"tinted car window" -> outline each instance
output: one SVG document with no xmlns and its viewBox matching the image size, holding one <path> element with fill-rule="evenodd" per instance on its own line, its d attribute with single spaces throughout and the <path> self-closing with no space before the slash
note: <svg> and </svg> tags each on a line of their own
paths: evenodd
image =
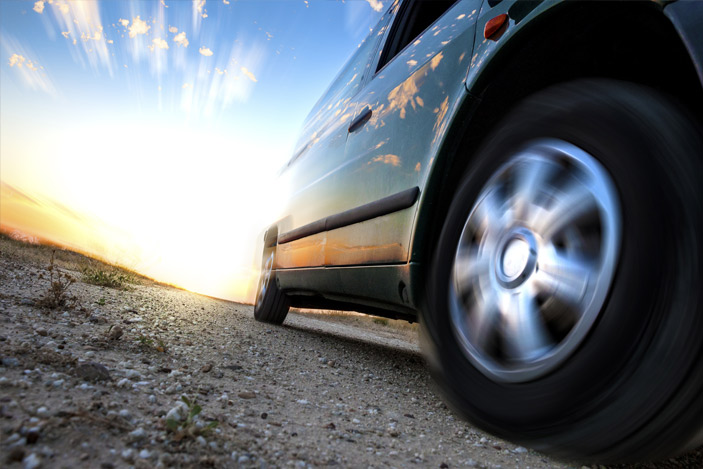
<svg viewBox="0 0 703 469">
<path fill-rule="evenodd" d="M 379 62 L 377 68 L 379 70 L 442 15 L 446 11 L 457 1 L 455 0 L 408 0 L 401 8 L 399 15 L 393 26 L 393 30 L 383 51 Z"/>
</svg>

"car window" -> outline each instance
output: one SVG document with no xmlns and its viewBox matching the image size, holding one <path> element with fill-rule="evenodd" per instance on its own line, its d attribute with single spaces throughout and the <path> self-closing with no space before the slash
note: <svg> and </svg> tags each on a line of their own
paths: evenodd
<svg viewBox="0 0 703 469">
<path fill-rule="evenodd" d="M 376 70 L 379 70 L 432 24 L 458 0 L 407 0 L 401 7 L 397 17 L 392 26 L 392 29 L 383 50 Z"/>
</svg>

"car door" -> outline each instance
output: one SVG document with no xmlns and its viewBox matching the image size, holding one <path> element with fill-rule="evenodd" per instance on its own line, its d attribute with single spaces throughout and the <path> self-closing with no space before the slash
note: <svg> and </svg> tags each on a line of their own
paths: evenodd
<svg viewBox="0 0 703 469">
<path fill-rule="evenodd" d="M 345 65 L 329 88 L 315 106 L 306 120 L 296 151 L 279 179 L 278 184 L 287 188 L 283 216 L 279 224 L 279 235 L 276 260 L 277 268 L 312 267 L 324 264 L 326 234 L 324 224 L 325 218 L 341 211 L 344 204 L 335 188 L 335 174 L 345 169 L 345 147 L 349 126 L 354 114 L 356 103 L 355 98 L 370 70 L 370 65 L 390 18 L 385 14 Z"/>
<path fill-rule="evenodd" d="M 406 0 L 400 7 L 374 66 L 375 73 L 358 96 L 355 114 L 345 146 L 345 169 L 336 173 L 332 180 L 337 196 L 345 202 L 337 206 L 349 212 L 362 211 L 370 216 L 364 221 L 361 214 L 350 224 L 327 231 L 324 265 L 353 265 L 407 262 L 413 222 L 416 212 L 414 203 L 427 178 L 429 168 L 448 123 L 449 111 L 466 91 L 463 82 L 471 59 L 477 14 L 482 0 L 463 0 L 455 2 Z"/>
</svg>

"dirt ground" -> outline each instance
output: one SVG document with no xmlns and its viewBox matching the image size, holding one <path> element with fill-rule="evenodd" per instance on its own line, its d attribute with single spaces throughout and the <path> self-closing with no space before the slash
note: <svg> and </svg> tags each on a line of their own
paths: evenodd
<svg viewBox="0 0 703 469">
<path fill-rule="evenodd" d="M 419 352 L 416 325 L 346 313 L 291 313 L 281 328 L 255 323 L 251 306 L 209 298 L 133 276 L 124 289 L 85 284 L 84 268 L 111 269 L 67 250 L 57 252 L 53 276 L 66 272 L 76 280 L 62 292 L 67 303 L 54 309 L 43 304 L 50 287 L 50 248 L 26 245 L 2 237 L 0 245 L 0 467 L 64 467 L 68 468 L 163 467 L 430 467 L 529 468 L 582 466 L 558 461 L 483 433 L 455 416 L 438 397 Z M 703 452 L 699 450 L 679 458 L 641 467 L 703 467 Z"/>
</svg>

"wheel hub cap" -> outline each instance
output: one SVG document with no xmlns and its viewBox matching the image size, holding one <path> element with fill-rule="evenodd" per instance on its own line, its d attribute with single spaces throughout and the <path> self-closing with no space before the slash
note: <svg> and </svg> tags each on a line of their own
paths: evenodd
<svg viewBox="0 0 703 469">
<path fill-rule="evenodd" d="M 466 220 L 456 250 L 449 291 L 449 310 L 452 329 L 463 352 L 476 368 L 491 379 L 506 382 L 525 382 L 547 374 L 565 362 L 587 336 L 602 309 L 613 279 L 620 243 L 620 210 L 615 187 L 607 172 L 594 157 L 572 144 L 558 140 L 541 140 L 533 143 L 507 160 L 481 190 Z"/>
<path fill-rule="evenodd" d="M 507 288 L 514 288 L 522 284 L 532 273 L 535 267 L 537 259 L 537 244 L 534 235 L 527 229 L 520 228 L 512 231 L 502 243 L 502 247 L 497 250 L 499 254 L 495 269 L 497 278 L 501 285 Z"/>
</svg>

